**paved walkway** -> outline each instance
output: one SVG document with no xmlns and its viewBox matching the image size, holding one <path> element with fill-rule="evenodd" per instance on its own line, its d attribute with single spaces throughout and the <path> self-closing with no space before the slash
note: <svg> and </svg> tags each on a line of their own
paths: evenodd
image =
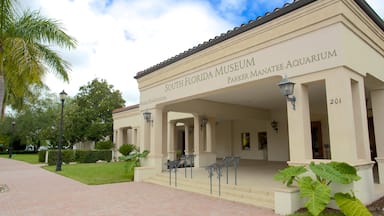
<svg viewBox="0 0 384 216">
<path fill-rule="evenodd" d="M 0 158 L 0 185 L 5 184 L 9 187 L 9 191 L 0 193 L 0 216 L 56 215 L 58 216 L 65 215 L 73 216 L 78 215 L 84 216 L 91 215 L 97 216 L 132 215 L 138 216 L 143 215 L 157 216 L 166 215 L 188 216 L 196 215 L 229 216 L 250 215 L 271 216 L 275 215 L 272 210 L 237 203 L 173 189 L 145 183 L 120 183 L 96 186 L 89 186 L 45 170 L 37 166 L 14 160 Z"/>
</svg>

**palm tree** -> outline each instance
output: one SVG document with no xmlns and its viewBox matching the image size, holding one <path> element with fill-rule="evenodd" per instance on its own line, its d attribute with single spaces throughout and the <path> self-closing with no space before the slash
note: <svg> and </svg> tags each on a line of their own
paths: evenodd
<svg viewBox="0 0 384 216">
<path fill-rule="evenodd" d="M 54 46 L 69 49 L 76 47 L 76 40 L 70 36 L 66 34 L 58 21 L 46 18 L 40 15 L 39 11 L 33 11 L 27 10 L 18 14 L 15 8 L 18 0 L 0 0 L 0 110 L 1 108 L 0 117 L 2 118 L 4 114 L 5 106 L 10 105 L 17 110 L 22 107 L 24 99 L 36 95 L 36 90 L 47 87 L 43 82 L 44 75 L 48 72 L 52 72 L 65 81 L 68 81 L 68 71 L 70 68 L 70 64 L 60 57 L 58 53 L 50 47 Z"/>
</svg>

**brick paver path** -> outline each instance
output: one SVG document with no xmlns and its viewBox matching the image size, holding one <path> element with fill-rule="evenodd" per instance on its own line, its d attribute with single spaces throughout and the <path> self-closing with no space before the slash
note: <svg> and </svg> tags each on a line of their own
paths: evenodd
<svg viewBox="0 0 384 216">
<path fill-rule="evenodd" d="M 182 216 L 187 215 L 209 215 L 226 216 L 251 215 L 270 216 L 275 215 L 272 210 L 227 201 L 201 195 L 145 183 L 122 183 L 94 186 L 89 186 L 45 170 L 36 165 L 32 165 L 19 161 L 0 158 L 0 185 L 5 184 L 9 187 L 9 191 L 0 193 L 0 216 L 56 215 L 54 216 L 68 215 L 73 216 L 77 215 L 81 216 L 92 215 L 97 216 L 104 215 L 108 216 L 119 215 L 151 215 L 149 216 L 172 215 Z"/>
</svg>

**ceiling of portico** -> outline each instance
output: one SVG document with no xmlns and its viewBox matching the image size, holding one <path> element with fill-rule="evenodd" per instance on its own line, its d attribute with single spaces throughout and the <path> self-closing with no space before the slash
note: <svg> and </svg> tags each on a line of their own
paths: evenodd
<svg viewBox="0 0 384 216">
<path fill-rule="evenodd" d="M 212 94 L 202 97 L 202 99 L 217 102 L 223 103 L 234 104 L 251 107 L 269 110 L 274 109 L 285 106 L 285 98 L 281 94 L 278 86 L 277 85 L 281 78 L 279 77 L 272 77 L 272 78 L 260 80 L 252 83 L 229 88 L 215 92 Z"/>
<path fill-rule="evenodd" d="M 179 112 L 198 113 L 201 115 L 211 116 L 213 114 L 217 117 L 223 119 L 243 118 L 244 117 L 229 110 L 236 110 L 237 113 L 241 112 L 246 113 L 248 109 L 255 110 L 255 116 L 264 115 L 269 119 L 270 110 L 286 110 L 286 101 L 285 97 L 281 95 L 279 88 L 277 85 L 281 79 L 281 77 L 271 77 L 271 78 L 260 80 L 253 82 L 223 89 L 197 96 L 191 99 L 166 106 L 168 110 Z M 325 85 L 324 81 L 321 81 L 308 84 L 309 98 L 311 113 L 322 113 L 326 112 L 326 102 Z M 209 110 L 216 110 L 215 113 L 210 113 Z"/>
<path fill-rule="evenodd" d="M 285 97 L 281 95 L 279 88 L 276 84 L 282 79 L 278 77 L 274 77 L 269 79 L 261 80 L 251 84 L 246 85 L 236 88 L 230 88 L 225 90 L 225 91 L 209 95 L 201 98 L 203 99 L 222 103 L 235 104 L 262 109 L 271 110 L 278 109 L 282 109 L 286 106 L 286 102 Z M 310 108 L 312 113 L 319 113 L 326 112 L 326 101 L 325 86 L 324 82 L 319 81 L 307 85 L 309 93 L 309 98 Z"/>
<path fill-rule="evenodd" d="M 260 80 L 250 83 L 227 88 L 207 93 L 173 103 L 165 105 L 168 111 L 191 113 L 197 113 L 202 116 L 215 116 L 219 119 L 227 119 L 250 118 L 249 110 L 254 110 L 253 117 L 265 115 L 268 119 L 272 110 L 280 110 L 285 113 L 286 105 L 286 99 L 281 95 L 277 84 L 282 79 L 279 77 L 271 77 L 271 78 Z M 311 116 L 315 116 L 322 115 L 327 112 L 327 104 L 325 80 L 322 80 L 304 84 L 308 89 L 310 110 Z M 377 89 L 383 89 L 384 84 L 376 78 L 368 74 L 364 80 L 366 103 L 367 101 L 367 110 L 371 111 L 370 91 Z M 293 107 L 289 103 L 289 108 Z"/>
</svg>

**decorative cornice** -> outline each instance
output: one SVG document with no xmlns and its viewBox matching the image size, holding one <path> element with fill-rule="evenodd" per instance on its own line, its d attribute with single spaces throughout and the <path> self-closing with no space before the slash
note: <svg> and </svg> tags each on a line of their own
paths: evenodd
<svg viewBox="0 0 384 216">
<path fill-rule="evenodd" d="M 294 0 L 294 2 L 284 4 L 282 8 L 275 8 L 272 12 L 268 12 L 263 16 L 258 16 L 255 20 L 251 20 L 247 23 L 240 26 L 227 31 L 227 32 L 213 38 L 183 52 L 166 60 L 146 69 L 142 71 L 138 72 L 134 78 L 138 79 L 153 72 L 192 55 L 222 42 L 250 30 L 269 22 L 277 18 L 285 15 L 289 13 L 316 1 L 318 0 Z M 384 31 L 384 22 L 367 3 L 363 0 L 354 0 L 380 28 Z"/>
</svg>

